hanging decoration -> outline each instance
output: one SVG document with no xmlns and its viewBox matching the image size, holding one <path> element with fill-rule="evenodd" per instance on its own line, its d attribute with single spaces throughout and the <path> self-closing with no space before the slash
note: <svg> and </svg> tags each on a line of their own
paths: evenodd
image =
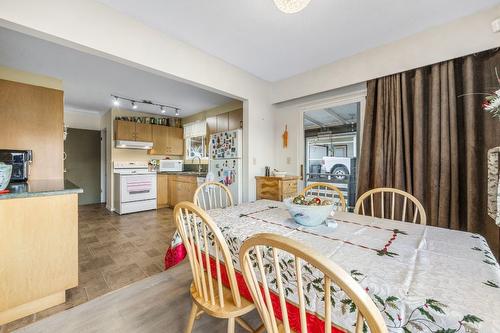
<svg viewBox="0 0 500 333">
<path fill-rule="evenodd" d="M 285 150 L 288 146 L 288 136 L 287 125 L 285 125 L 285 129 L 282 135 L 283 145 L 283 147 Z"/>
</svg>

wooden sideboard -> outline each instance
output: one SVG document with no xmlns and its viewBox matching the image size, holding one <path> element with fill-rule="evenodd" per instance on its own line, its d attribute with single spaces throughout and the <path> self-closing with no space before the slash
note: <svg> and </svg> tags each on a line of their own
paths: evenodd
<svg viewBox="0 0 500 333">
<path fill-rule="evenodd" d="M 297 183 L 300 177 L 296 176 L 274 177 L 256 176 L 256 185 L 257 187 L 256 192 L 257 200 L 262 199 L 266 199 L 278 201 L 282 201 L 287 198 L 295 196 L 297 193 Z"/>
</svg>

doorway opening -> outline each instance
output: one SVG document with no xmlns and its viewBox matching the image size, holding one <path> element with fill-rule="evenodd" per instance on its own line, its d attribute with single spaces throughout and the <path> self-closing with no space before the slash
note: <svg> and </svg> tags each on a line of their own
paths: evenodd
<svg viewBox="0 0 500 333">
<path fill-rule="evenodd" d="M 319 182 L 329 183 L 337 187 L 343 192 L 348 208 L 352 209 L 355 205 L 357 176 L 357 158 L 359 154 L 359 135 L 358 126 L 360 119 L 361 101 L 357 101 L 316 110 L 303 112 L 304 138 L 304 153 L 305 161 L 304 180 L 305 186 Z"/>
</svg>

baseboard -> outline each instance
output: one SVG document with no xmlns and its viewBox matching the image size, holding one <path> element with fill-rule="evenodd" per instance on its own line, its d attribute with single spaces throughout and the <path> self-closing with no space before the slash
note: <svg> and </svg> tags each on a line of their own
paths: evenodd
<svg viewBox="0 0 500 333">
<path fill-rule="evenodd" d="M 0 326 L 13 321 L 49 308 L 63 303 L 66 301 L 65 291 L 61 291 L 51 295 L 18 306 L 4 311 L 0 313 Z"/>
</svg>

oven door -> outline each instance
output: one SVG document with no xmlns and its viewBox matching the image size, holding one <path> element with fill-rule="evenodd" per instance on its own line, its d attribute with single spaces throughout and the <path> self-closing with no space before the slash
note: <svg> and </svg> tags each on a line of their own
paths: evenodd
<svg viewBox="0 0 500 333">
<path fill-rule="evenodd" d="M 128 202 L 148 200 L 152 199 L 156 199 L 156 174 L 148 174 L 146 175 L 120 175 L 120 180 L 121 202 Z"/>
</svg>

